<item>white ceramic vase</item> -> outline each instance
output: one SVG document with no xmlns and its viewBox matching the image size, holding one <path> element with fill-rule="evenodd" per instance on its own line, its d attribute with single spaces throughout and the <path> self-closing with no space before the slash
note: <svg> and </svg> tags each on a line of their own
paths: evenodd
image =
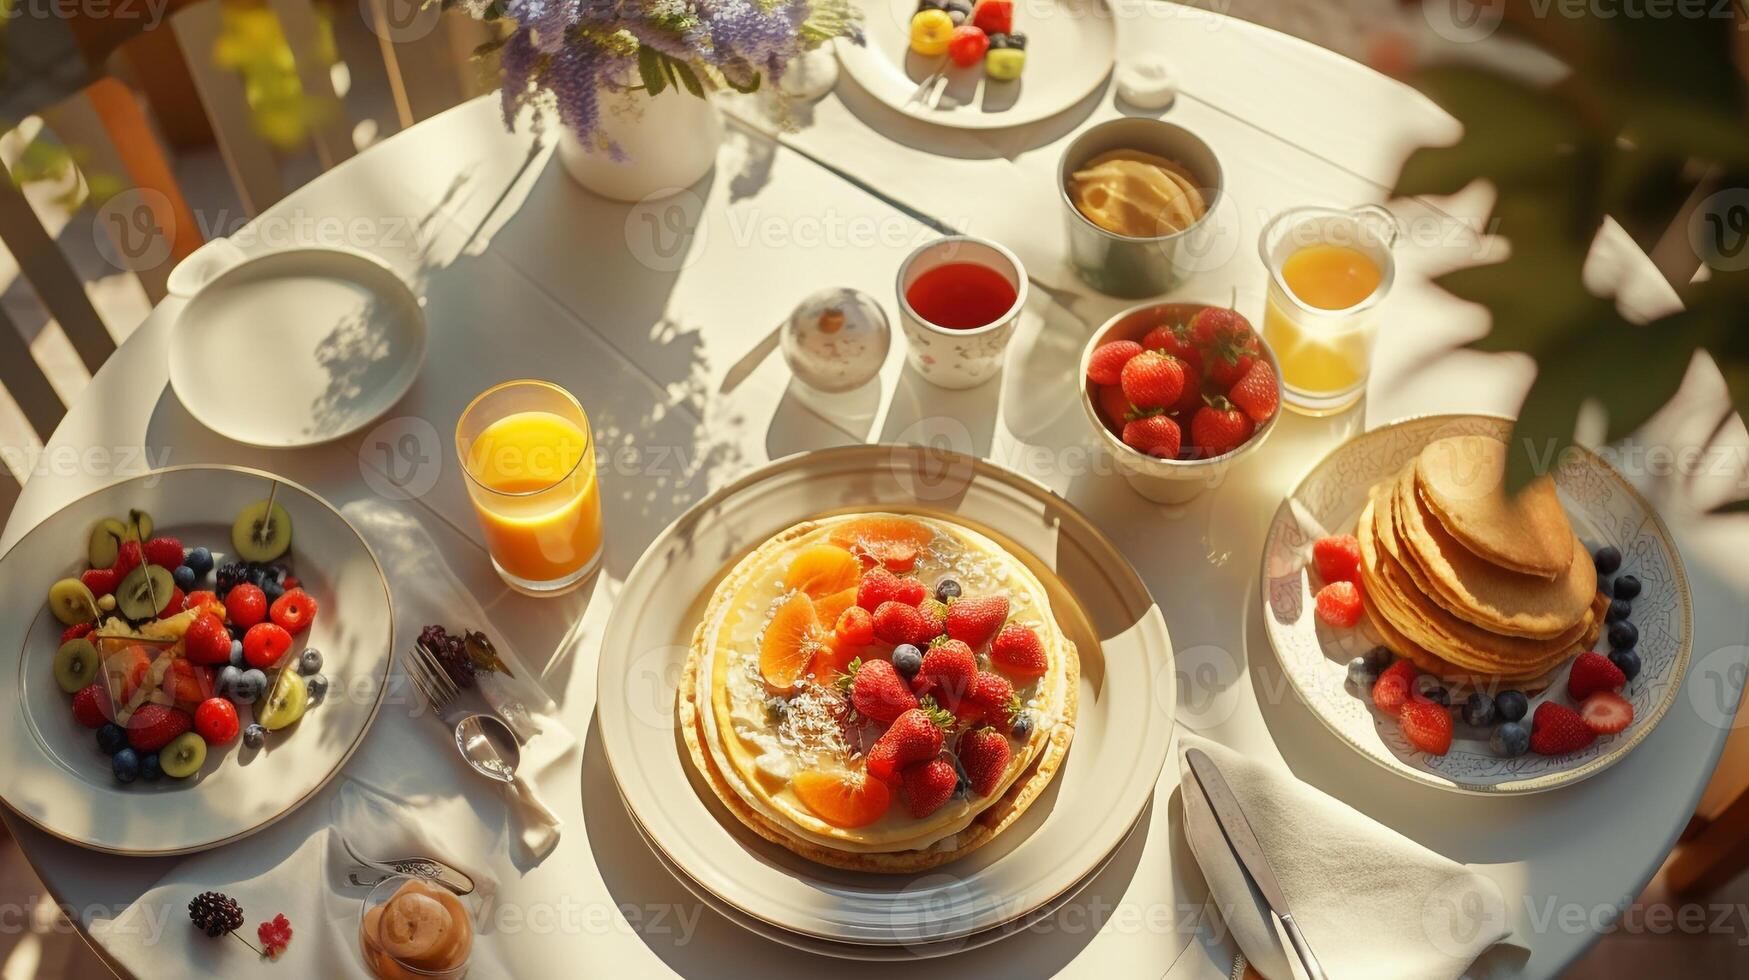
<svg viewBox="0 0 1749 980">
<path fill-rule="evenodd" d="M 703 99 L 674 86 L 653 97 L 641 91 L 601 92 L 600 134 L 623 149 L 623 158 L 617 160 L 603 149 L 584 146 L 568 128 L 564 130 L 556 152 L 569 175 L 587 190 L 610 199 L 633 202 L 689 186 L 704 176 L 713 166 L 725 132 L 721 116 L 709 93 Z"/>
</svg>

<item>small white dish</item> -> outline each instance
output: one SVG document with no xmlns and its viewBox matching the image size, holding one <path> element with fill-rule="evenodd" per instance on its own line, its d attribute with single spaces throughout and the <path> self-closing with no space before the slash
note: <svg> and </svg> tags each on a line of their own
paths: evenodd
<svg viewBox="0 0 1749 980">
<path fill-rule="evenodd" d="M 172 326 L 169 350 L 170 384 L 187 411 L 206 427 L 237 442 L 275 448 L 292 448 L 326 443 L 355 432 L 384 415 L 413 385 L 425 356 L 427 327 L 420 299 L 384 261 L 363 252 L 330 248 L 295 248 L 248 257 L 227 240 L 215 239 L 188 257 L 170 276 L 170 292 L 188 300 Z"/>
<path fill-rule="evenodd" d="M 917 10 L 916 0 L 876 0 L 866 6 L 864 45 L 840 39 L 836 47 L 846 73 L 879 101 L 899 111 L 934 124 L 963 129 L 996 129 L 1038 122 L 1066 111 L 1094 91 L 1113 69 L 1117 45 L 1114 15 L 1105 0 L 1045 0 L 1037 4 L 1016 4 L 1014 28 L 1028 38 L 1025 73 L 1015 81 L 994 81 L 986 77 L 982 63 L 960 68 L 946 56 L 923 57 L 910 50 L 910 20 Z"/>
</svg>

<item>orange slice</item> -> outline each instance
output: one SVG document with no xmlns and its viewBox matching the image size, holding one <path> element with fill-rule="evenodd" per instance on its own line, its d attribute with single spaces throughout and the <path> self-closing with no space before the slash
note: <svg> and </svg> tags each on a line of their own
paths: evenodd
<svg viewBox="0 0 1749 980">
<path fill-rule="evenodd" d="M 825 626 L 834 626 L 845 610 L 856 604 L 857 592 L 856 586 L 816 599 L 815 610 L 819 621 Z"/>
<path fill-rule="evenodd" d="M 776 690 L 789 690 L 808 669 L 815 655 L 824 645 L 826 630 L 821 626 L 812 601 L 805 593 L 795 592 L 780 605 L 765 629 L 760 648 L 760 672 L 767 685 Z"/>
<path fill-rule="evenodd" d="M 896 572 L 908 571 L 914 568 L 919 550 L 933 539 L 934 531 L 917 521 L 898 517 L 866 517 L 848 521 L 836 527 L 830 536 L 832 542 L 873 560 Z"/>
<path fill-rule="evenodd" d="M 855 828 L 871 824 L 885 814 L 891 803 L 891 790 L 882 781 L 868 777 L 866 773 L 846 770 L 805 770 L 795 775 L 791 785 L 798 799 L 823 820 L 839 828 Z"/>
<path fill-rule="evenodd" d="M 861 564 L 851 552 L 842 547 L 830 544 L 815 544 L 802 549 L 793 559 L 786 573 L 784 581 L 787 589 L 803 591 L 815 599 L 855 587 L 861 575 Z M 829 621 L 836 617 L 821 616 Z"/>
</svg>

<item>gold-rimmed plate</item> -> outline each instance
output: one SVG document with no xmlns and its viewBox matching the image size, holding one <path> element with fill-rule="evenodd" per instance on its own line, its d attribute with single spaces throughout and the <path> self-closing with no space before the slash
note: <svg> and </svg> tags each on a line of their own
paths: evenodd
<svg viewBox="0 0 1749 980">
<path fill-rule="evenodd" d="M 124 855 L 168 855 L 198 851 L 249 836 L 286 816 L 324 786 L 352 755 L 377 715 L 392 662 L 393 622 L 388 585 L 366 542 L 332 506 L 301 486 L 262 472 L 235 467 L 192 465 L 162 470 L 116 483 L 71 502 L 25 534 L 0 561 L 0 593 L 9 597 L 6 615 L 0 619 L 0 654 L 13 662 L 0 665 L 0 736 L 8 747 L 6 766 L 0 766 L 0 797 L 21 817 L 53 836 L 92 849 Z M 46 608 L 47 589 L 56 579 L 82 572 L 91 529 L 102 520 L 139 508 L 154 516 L 155 534 L 175 536 L 187 547 L 206 546 L 223 562 L 230 547 L 230 526 L 244 506 L 267 497 L 277 479 L 276 501 L 287 509 L 293 524 L 292 552 L 284 560 L 319 604 L 319 613 L 296 647 L 321 650 L 330 687 L 326 698 L 290 727 L 271 734 L 264 749 L 245 749 L 240 740 L 210 748 L 203 768 L 191 778 L 118 783 L 92 732 L 73 721 L 70 698 L 56 684 L 51 665 L 64 627 Z M 243 725 L 252 721 L 251 708 L 238 711 Z"/>
<path fill-rule="evenodd" d="M 1511 436 L 1511 419 L 1479 415 L 1445 415 L 1405 419 L 1365 433 L 1336 448 L 1306 473 L 1276 512 L 1264 544 L 1260 579 L 1266 632 L 1287 678 L 1300 698 L 1334 734 L 1365 757 L 1411 780 L 1446 790 L 1485 795 L 1536 793 L 1579 782 L 1622 759 L 1650 733 L 1677 698 L 1690 657 L 1693 609 L 1681 557 L 1661 518 L 1627 480 L 1599 456 L 1576 448 L 1551 461 L 1549 470 L 1576 533 L 1589 549 L 1613 544 L 1624 556 L 1621 572 L 1639 577 L 1644 589 L 1633 602 L 1632 620 L 1638 629 L 1642 670 L 1623 692 L 1634 708 L 1633 725 L 1619 734 L 1600 737 L 1584 750 L 1566 755 L 1502 757 L 1490 750 L 1488 730 L 1457 722 L 1453 746 L 1444 756 L 1432 756 L 1409 745 L 1395 720 L 1372 708 L 1369 695 L 1346 684 L 1346 663 L 1381 642 L 1368 623 L 1351 630 L 1336 630 L 1317 621 L 1312 606 L 1318 584 L 1308 570 L 1313 542 L 1327 534 L 1351 533 L 1372 486 L 1397 473 L 1434 440 L 1457 435 L 1486 435 L 1505 440 Z M 1561 666 L 1549 690 L 1531 699 L 1531 713 L 1548 698 L 1572 705 L 1565 692 L 1567 664 Z"/>
</svg>

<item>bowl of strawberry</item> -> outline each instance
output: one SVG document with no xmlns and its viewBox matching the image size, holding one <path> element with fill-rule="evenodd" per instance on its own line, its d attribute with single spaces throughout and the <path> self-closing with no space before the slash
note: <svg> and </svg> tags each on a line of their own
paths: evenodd
<svg viewBox="0 0 1749 980">
<path fill-rule="evenodd" d="M 1095 332 L 1081 355 L 1082 407 L 1127 480 L 1144 497 L 1160 503 L 1183 503 L 1221 480 L 1230 465 L 1259 448 L 1280 416 L 1281 370 L 1273 352 L 1242 315 L 1231 308 L 1182 303 L 1152 303 L 1121 312 Z"/>
</svg>

